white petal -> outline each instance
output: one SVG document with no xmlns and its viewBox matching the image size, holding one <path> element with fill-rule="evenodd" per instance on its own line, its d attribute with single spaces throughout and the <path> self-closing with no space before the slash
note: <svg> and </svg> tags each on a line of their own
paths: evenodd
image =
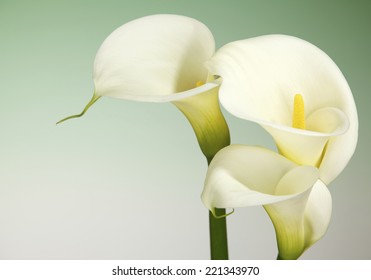
<svg viewBox="0 0 371 280">
<path fill-rule="evenodd" d="M 308 248 L 325 234 L 331 217 L 331 196 L 326 186 L 318 179 L 319 175 L 317 168 L 309 166 L 298 166 L 280 155 L 263 148 L 238 145 L 231 145 L 221 150 L 214 158 L 209 167 L 202 196 L 203 203 L 214 213 L 215 208 L 232 208 L 259 205 L 263 205 L 270 217 L 275 227 L 280 259 L 297 259 Z"/>
<path fill-rule="evenodd" d="M 323 158 L 325 152 L 325 148 L 328 142 L 332 137 L 340 135 L 344 133 L 348 130 L 349 126 L 348 120 L 343 112 L 336 108 L 329 108 L 323 108 L 313 112 L 307 119 L 307 130 L 297 129 L 289 127 L 283 127 L 279 125 L 271 123 L 269 124 L 261 124 L 273 137 L 280 153 L 289 159 L 301 165 L 310 165 L 319 167 Z"/>
<path fill-rule="evenodd" d="M 326 185 L 324 185 L 319 179 L 312 189 L 306 206 L 305 213 L 306 242 L 306 247 L 310 246 L 317 241 L 326 233 L 330 220 L 332 212 L 332 200 L 331 195 Z"/>
<path fill-rule="evenodd" d="M 194 19 L 177 15 L 154 15 L 137 19 L 121 26 L 106 38 L 96 56 L 94 67 L 94 76 L 95 92 L 91 100 L 80 114 L 70 116 L 58 122 L 60 123 L 69 119 L 81 117 L 100 97 L 107 96 L 124 99 L 149 102 L 173 102 L 184 114 L 190 122 L 195 132 L 200 147 L 209 162 L 216 152 L 230 143 L 229 129 L 221 112 L 218 97 L 218 91 L 221 81 L 209 75 L 204 63 L 214 54 L 215 48 L 214 39 L 209 29 L 202 23 Z"/>
<path fill-rule="evenodd" d="M 320 165 L 321 179 L 327 183 L 333 180 L 347 164 L 354 151 L 356 145 L 358 132 L 358 121 L 356 109 L 351 91 L 342 73 L 332 60 L 322 51 L 313 45 L 301 39 L 284 35 L 268 35 L 230 43 L 221 48 L 207 64 L 211 74 L 218 75 L 224 79 L 220 90 L 220 100 L 224 107 L 230 112 L 238 117 L 257 122 L 265 126 L 269 126 L 287 132 L 291 126 L 294 95 L 299 93 L 303 96 L 305 104 L 305 112 L 307 117 L 324 108 L 334 108 L 341 111 L 341 119 L 346 123 L 338 123 L 340 127 L 333 128 L 328 138 L 320 141 L 314 137 L 308 140 L 304 146 L 308 146 L 313 139 L 314 150 L 312 159 L 302 159 L 301 155 L 297 154 L 298 162 L 316 162 L 313 158 L 317 157 L 325 151 Z M 334 137 L 333 133 L 337 133 L 343 129 L 349 123 L 349 129 L 341 135 Z M 296 141 L 300 145 L 293 151 L 301 150 L 303 145 Z M 297 131 L 291 131 L 305 136 L 307 134 Z M 314 124 L 311 129 L 319 129 Z M 280 136 L 275 136 L 278 142 Z M 320 128 L 317 132 L 323 132 Z"/>
<path fill-rule="evenodd" d="M 185 91 L 196 87 L 197 81 L 205 82 L 207 78 L 207 72 L 203 63 L 213 55 L 215 48 L 214 38 L 208 28 L 197 20 L 183 16 L 173 15 L 153 15 L 134 20 L 118 28 L 105 39 L 96 56 L 94 66 L 94 79 L 96 94 L 118 98 L 130 99 L 147 101 L 146 97 L 151 101 L 162 101 L 163 96 Z"/>
<path fill-rule="evenodd" d="M 318 172 L 316 168 L 308 166 L 298 166 L 280 155 L 264 148 L 238 145 L 231 145 L 218 152 L 212 161 L 209 167 L 202 196 L 203 203 L 211 210 L 215 208 L 230 208 L 260 205 L 275 203 L 294 198 L 313 186 L 318 177 Z"/>
</svg>

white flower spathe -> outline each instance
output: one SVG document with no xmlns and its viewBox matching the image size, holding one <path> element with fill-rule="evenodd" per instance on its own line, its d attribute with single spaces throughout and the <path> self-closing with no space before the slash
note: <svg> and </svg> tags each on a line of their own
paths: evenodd
<svg viewBox="0 0 371 280">
<path fill-rule="evenodd" d="M 223 80 L 220 90 L 220 100 L 222 104 L 229 112 L 238 117 L 258 123 L 272 135 L 281 154 L 299 164 L 311 165 L 319 168 L 321 180 L 328 184 L 344 169 L 354 152 L 358 136 L 358 123 L 357 112 L 351 91 L 342 73 L 333 61 L 321 50 L 315 46 L 301 39 L 285 35 L 269 35 L 233 42 L 223 46 L 207 64 L 210 74 L 221 76 Z M 292 128 L 294 96 L 299 93 L 304 100 L 306 129 Z"/>
<path fill-rule="evenodd" d="M 171 102 L 181 110 L 190 122 L 195 132 L 202 151 L 210 161 L 218 150 L 229 144 L 229 130 L 220 110 L 218 98 L 219 80 L 211 80 L 204 63 L 215 53 L 215 41 L 209 29 L 202 23 L 186 16 L 163 14 L 142 17 L 127 23 L 116 29 L 104 40 L 95 57 L 93 74 L 94 86 L 94 95 L 81 114 L 68 117 L 59 122 L 82 116 L 100 97 L 105 96 L 121 99 L 149 102 Z"/>
<path fill-rule="evenodd" d="M 208 72 L 204 65 L 205 61 L 211 58 L 215 51 L 215 41 L 209 29 L 202 23 L 186 16 L 162 14 L 164 15 L 153 15 L 140 18 L 127 23 L 116 29 L 104 41 L 95 56 L 93 77 L 96 95 L 141 101 L 162 102 L 173 101 L 192 95 L 189 91 L 196 88 L 197 83 L 201 82 L 206 83 Z M 218 84 L 209 84 L 208 87 L 216 87 Z"/>
<path fill-rule="evenodd" d="M 331 196 L 326 186 L 319 179 L 319 173 L 317 168 L 310 166 L 299 166 L 281 155 L 264 148 L 240 145 L 231 145 L 218 152 L 210 164 L 206 178 L 202 198 L 204 205 L 213 212 L 218 208 L 234 208 L 250 206 L 263 205 L 270 217 L 275 228 L 279 253 L 279 257 L 283 259 L 296 259 L 308 248 L 324 235 L 329 225 L 332 208 Z"/>
</svg>

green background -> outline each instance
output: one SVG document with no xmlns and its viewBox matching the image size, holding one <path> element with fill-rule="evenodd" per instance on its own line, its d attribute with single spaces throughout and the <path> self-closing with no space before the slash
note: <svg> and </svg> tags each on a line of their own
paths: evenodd
<svg viewBox="0 0 371 280">
<path fill-rule="evenodd" d="M 68 115 L 80 112 L 93 93 L 92 67 L 95 54 L 104 38 L 117 27 L 133 19 L 150 14 L 169 13 L 186 15 L 204 22 L 213 32 L 218 48 L 231 41 L 265 34 L 280 33 L 297 36 L 313 43 L 329 54 L 344 73 L 352 89 L 358 109 L 360 125 L 359 140 L 356 152 L 346 169 L 329 187 L 333 197 L 333 216 L 327 235 L 304 254 L 302 259 L 371 259 L 371 249 L 370 129 L 371 33 L 371 1 L 290 1 L 196 0 L 74 1 L 28 1 L 0 0 L 0 259 L 209 259 L 207 211 L 201 203 L 200 197 L 207 165 L 198 147 L 190 125 L 172 104 L 153 104 L 103 98 L 82 118 L 56 126 L 55 122 Z M 270 221 L 261 207 L 238 209 L 228 218 L 229 228 L 230 258 L 235 259 L 274 259 L 276 255 L 275 235 Z M 260 127 L 225 114 L 231 129 L 233 143 L 260 144 L 274 149 L 274 143 Z"/>
</svg>

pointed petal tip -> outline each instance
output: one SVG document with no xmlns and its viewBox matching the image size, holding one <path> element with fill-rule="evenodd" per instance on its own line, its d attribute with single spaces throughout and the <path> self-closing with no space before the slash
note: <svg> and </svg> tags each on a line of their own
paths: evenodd
<svg viewBox="0 0 371 280">
<path fill-rule="evenodd" d="M 59 124 L 73 118 L 78 118 L 82 116 L 83 115 L 81 112 L 80 114 L 74 115 L 69 116 L 62 119 L 57 122 L 56 121 L 56 125 L 60 125 Z"/>
<path fill-rule="evenodd" d="M 64 118 L 57 122 L 56 121 L 56 125 L 57 125 L 70 119 L 77 118 L 78 118 L 84 115 L 87 111 L 101 96 L 94 94 L 92 98 L 88 103 L 80 114 L 72 115 Z"/>
</svg>

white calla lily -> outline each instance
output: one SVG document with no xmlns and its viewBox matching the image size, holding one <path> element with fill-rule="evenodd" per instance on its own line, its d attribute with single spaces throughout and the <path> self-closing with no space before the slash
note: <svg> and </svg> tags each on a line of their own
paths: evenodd
<svg viewBox="0 0 371 280">
<path fill-rule="evenodd" d="M 199 21 L 188 17 L 177 15 L 151 15 L 134 20 L 119 27 L 107 37 L 96 54 L 93 75 L 95 91 L 93 97 L 81 114 L 72 116 L 64 119 L 62 121 L 83 115 L 91 105 L 95 103 L 101 96 L 148 102 L 172 102 L 184 113 L 194 129 L 201 148 L 206 157 L 210 160 L 218 150 L 229 144 L 229 131 L 219 106 L 218 97 L 219 81 L 208 81 L 210 77 L 204 63 L 215 53 L 215 41 L 209 29 Z"/>
<path fill-rule="evenodd" d="M 229 112 L 238 117 L 259 123 L 272 135 L 281 154 L 299 164 L 311 165 L 319 168 L 321 180 L 328 184 L 344 169 L 355 150 L 358 134 L 358 121 L 356 108 L 351 91 L 343 75 L 337 66 L 325 53 L 315 46 L 301 39 L 284 35 L 269 35 L 233 42 L 223 46 L 207 64 L 210 74 L 221 76 L 223 80 L 220 90 L 220 100 L 222 104 Z M 301 119 L 301 126 L 294 126 L 295 118 Z M 303 99 L 296 104 L 295 98 L 299 94 Z M 298 113 L 294 113 L 295 107 L 300 107 Z"/>
<path fill-rule="evenodd" d="M 326 186 L 319 179 L 319 173 L 317 168 L 310 166 L 300 166 L 280 155 L 264 148 L 238 145 L 231 145 L 219 151 L 210 164 L 205 182 L 205 186 L 202 195 L 202 199 L 205 206 L 215 213 L 215 208 L 233 208 L 260 205 L 264 206 L 274 225 L 276 232 L 279 255 L 280 259 L 296 259 L 308 248 L 325 234 L 330 221 L 332 205 L 331 196 Z"/>
<path fill-rule="evenodd" d="M 153 15 L 134 20 L 121 26 L 109 35 L 102 44 L 96 55 L 93 76 L 96 95 L 135 100 L 156 102 L 173 101 L 183 97 L 174 95 L 174 93 L 181 93 L 195 88 L 198 82 L 206 83 L 208 72 L 203 63 L 215 53 L 215 44 L 213 36 L 207 27 L 199 21 L 188 17 L 176 15 Z M 186 96 L 192 93 L 187 92 Z"/>
</svg>

